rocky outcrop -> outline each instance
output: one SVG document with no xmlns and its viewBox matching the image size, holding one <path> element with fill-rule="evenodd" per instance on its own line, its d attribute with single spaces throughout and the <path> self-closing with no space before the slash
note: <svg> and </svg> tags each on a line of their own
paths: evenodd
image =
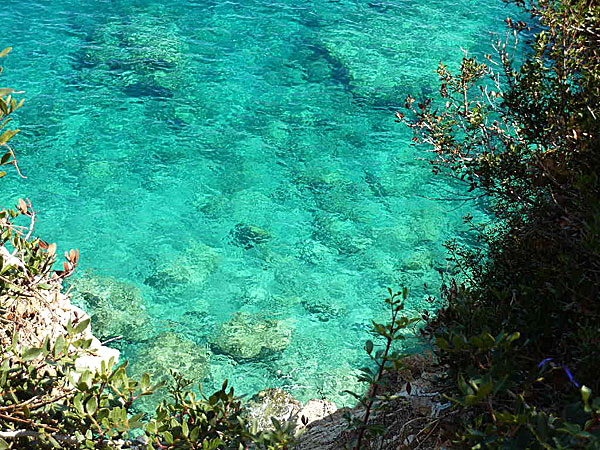
<svg viewBox="0 0 600 450">
<path fill-rule="evenodd" d="M 217 352 L 227 354 L 237 359 L 250 359 L 266 357 L 282 351 L 289 346 L 292 330 L 287 324 L 280 320 L 268 319 L 243 312 L 239 312 L 220 326 L 215 337 L 212 341 L 212 347 Z"/>
<path fill-rule="evenodd" d="M 280 423 L 290 422 L 294 425 L 296 432 L 300 433 L 305 427 L 334 413 L 337 409 L 336 405 L 328 400 L 320 399 L 311 399 L 304 405 L 295 399 L 287 392 L 278 388 L 268 388 L 255 395 L 246 405 L 247 413 L 247 417 L 261 430 L 273 429 L 272 418 L 277 419 Z"/>
<path fill-rule="evenodd" d="M 80 305 L 88 311 L 92 318 L 92 330 L 101 338 L 119 336 L 128 341 L 142 341 L 150 338 L 152 329 L 149 316 L 146 311 L 140 288 L 108 276 L 100 276 L 89 272 L 70 282 L 71 289 L 70 293 L 74 302 Z"/>
<path fill-rule="evenodd" d="M 248 419 L 254 423 L 260 430 L 273 429 L 272 418 L 277 419 L 280 423 L 293 421 L 302 407 L 302 404 L 295 399 L 287 392 L 277 388 L 268 388 L 255 395 L 246 405 Z"/>
<path fill-rule="evenodd" d="M 301 429 L 315 422 L 330 416 L 337 411 L 337 407 L 333 402 L 323 399 L 310 399 L 300 410 L 297 414 L 297 418 L 296 423 L 297 429 Z"/>
<path fill-rule="evenodd" d="M 18 324 L 18 347 L 41 347 L 47 336 L 52 343 L 60 336 L 67 335 L 67 327 L 69 323 L 74 327 L 90 318 L 87 313 L 80 308 L 72 304 L 69 297 L 62 293 L 62 283 L 57 279 L 53 278 L 48 284 L 46 289 L 36 289 L 33 295 L 28 296 L 26 301 L 15 301 L 8 303 L 3 302 L 8 316 Z M 104 346 L 92 333 L 90 324 L 76 337 L 92 341 L 88 351 L 78 356 L 75 362 L 76 371 L 80 373 L 86 370 L 95 371 L 99 370 L 103 362 L 108 363 L 111 359 L 114 363 L 118 362 L 120 354 L 118 350 Z M 0 255 L 3 265 L 18 265 L 22 263 L 8 252 L 5 247 L 0 247 Z M 0 343 L 2 348 L 9 348 L 10 336 L 3 328 L 0 332 Z"/>
<path fill-rule="evenodd" d="M 441 422 L 442 411 L 446 410 L 450 404 L 443 402 L 440 394 L 434 390 L 436 374 L 430 371 L 430 361 L 418 354 L 405 359 L 404 368 L 393 375 L 391 384 L 386 386 L 386 395 L 390 395 L 385 409 L 374 408 L 370 423 L 385 425 L 386 433 L 376 438 L 371 438 L 361 446 L 362 450 L 376 449 L 420 448 L 425 449 L 440 448 L 436 432 Z M 248 417 L 255 422 L 259 429 L 272 429 L 271 416 L 280 421 L 294 424 L 297 436 L 297 443 L 293 448 L 300 450 L 336 450 L 345 448 L 356 435 L 350 430 L 349 419 L 359 421 L 364 418 L 365 410 L 362 406 L 339 409 L 331 402 L 324 400 L 312 399 L 303 405 L 282 389 L 266 389 L 253 397 L 248 403 Z"/>
<path fill-rule="evenodd" d="M 55 301 L 48 302 L 48 310 L 40 310 L 41 321 L 45 326 L 36 329 L 37 336 L 57 336 L 66 332 L 66 326 L 69 320 L 74 324 L 80 323 L 89 318 L 86 312 L 72 304 L 66 295 L 57 292 L 53 293 L 49 292 L 49 297 Z M 92 340 L 88 353 L 80 356 L 75 360 L 75 365 L 78 372 L 82 372 L 86 370 L 93 372 L 100 370 L 101 365 L 103 361 L 107 364 L 111 357 L 115 364 L 119 361 L 120 353 L 118 350 L 103 345 L 97 337 L 93 335 L 90 324 L 81 334 L 81 338 Z"/>
<path fill-rule="evenodd" d="M 170 332 L 165 332 L 150 340 L 139 352 L 135 366 L 134 374 L 139 376 L 147 372 L 154 381 L 165 381 L 169 378 L 170 370 L 177 371 L 196 384 L 202 381 L 209 374 L 209 366 L 207 350 L 191 341 Z"/>
<path fill-rule="evenodd" d="M 404 368 L 393 375 L 390 384 L 386 386 L 386 395 L 389 399 L 384 409 L 374 409 L 369 422 L 384 425 L 386 432 L 381 436 L 369 440 L 360 448 L 364 450 L 379 449 L 417 448 L 424 449 L 444 448 L 436 439 L 438 439 L 442 413 L 451 405 L 444 401 L 440 393 L 435 391 L 435 382 L 436 374 L 432 372 L 431 361 L 420 355 L 412 355 L 404 360 Z M 307 425 L 305 430 L 298 436 L 298 444 L 295 448 L 299 450 L 326 450 L 343 449 L 356 436 L 349 430 L 348 418 L 361 420 L 364 416 L 364 406 L 339 410 Z"/>
</svg>

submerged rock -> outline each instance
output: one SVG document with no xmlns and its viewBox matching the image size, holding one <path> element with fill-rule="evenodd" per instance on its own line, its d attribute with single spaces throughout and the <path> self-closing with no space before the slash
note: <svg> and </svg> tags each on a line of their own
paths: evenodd
<svg viewBox="0 0 600 450">
<path fill-rule="evenodd" d="M 266 319 L 259 316 L 246 313 L 238 312 L 234 317 L 220 326 L 212 343 L 214 350 L 218 352 L 227 354 L 237 359 L 251 359 L 265 357 L 282 351 L 289 345 L 292 329 L 281 320 Z"/>
<path fill-rule="evenodd" d="M 151 336 L 152 328 L 149 316 L 146 311 L 140 289 L 127 283 L 108 276 L 99 276 L 92 273 L 88 273 L 83 276 L 71 281 L 71 296 L 74 303 L 80 305 L 90 313 L 93 332 L 101 339 L 113 336 L 122 336 L 125 340 L 134 341 L 142 341 L 147 339 Z"/>
<path fill-rule="evenodd" d="M 316 265 L 319 264 L 330 264 L 337 255 L 337 251 L 328 247 L 320 242 L 313 240 L 307 240 L 307 241 L 300 243 L 298 250 L 298 257 L 305 262 Z"/>
<path fill-rule="evenodd" d="M 221 256 L 215 248 L 208 246 L 201 242 L 191 241 L 188 245 L 175 259 L 160 267 L 151 275 L 145 280 L 145 284 L 158 289 L 163 289 L 180 285 L 191 284 L 203 284 L 209 276 L 216 271 L 220 264 L 221 260 Z"/>
<path fill-rule="evenodd" d="M 123 90 L 127 96 L 136 97 L 171 98 L 179 89 L 190 86 L 191 73 L 188 69 L 189 59 L 186 52 L 187 44 L 181 38 L 181 31 L 175 22 L 167 24 L 160 21 L 160 15 L 155 12 L 139 12 L 127 18 L 119 17 L 108 19 L 106 23 L 95 28 L 89 37 L 95 44 L 86 46 L 73 55 L 73 67 L 77 70 L 78 86 L 107 86 L 114 90 Z"/>
<path fill-rule="evenodd" d="M 123 92 L 130 97 L 150 97 L 163 99 L 166 98 L 171 98 L 174 96 L 173 92 L 169 89 L 162 86 L 156 84 L 152 84 L 140 81 L 126 86 L 123 88 Z"/>
<path fill-rule="evenodd" d="M 170 371 L 173 370 L 179 373 L 196 385 L 208 377 L 210 370 L 208 353 L 206 348 L 198 345 L 191 341 L 171 332 L 165 332 L 148 342 L 137 354 L 135 363 L 131 366 L 134 378 L 138 378 L 145 373 L 149 373 L 152 384 L 170 380 Z M 142 397 L 138 402 L 137 407 L 142 411 L 150 412 L 154 410 L 160 400 L 160 396 L 154 396 Z"/>
<path fill-rule="evenodd" d="M 328 301 L 318 298 L 311 298 L 309 299 L 304 299 L 300 302 L 306 311 L 316 316 L 321 321 L 326 322 L 333 318 L 339 317 L 345 314 L 346 308 L 344 304 L 332 301 Z"/>
<path fill-rule="evenodd" d="M 365 184 L 359 183 L 348 175 L 337 170 L 327 169 L 321 166 L 313 166 L 305 169 L 294 176 L 293 183 L 301 189 L 306 191 L 311 194 L 314 201 L 319 210 L 353 219 L 357 218 L 357 199 L 364 198 L 369 195 Z"/>
<path fill-rule="evenodd" d="M 177 371 L 195 383 L 200 382 L 209 375 L 209 360 L 206 348 L 202 347 L 187 339 L 181 337 L 171 332 L 165 332 L 148 342 L 139 352 L 136 358 L 136 363 L 132 367 L 135 374 L 149 373 L 153 382 L 168 380 L 170 369 Z"/>
<path fill-rule="evenodd" d="M 242 223 L 238 223 L 230 233 L 231 239 L 234 244 L 246 250 L 248 250 L 259 244 L 265 243 L 272 238 L 272 235 L 267 231 L 259 227 Z"/>
<path fill-rule="evenodd" d="M 364 235 L 354 221 L 342 219 L 335 215 L 320 214 L 315 216 L 313 223 L 313 239 L 319 241 L 326 246 L 335 249 L 341 254 L 350 255 L 362 252 L 372 244 L 372 239 Z"/>
<path fill-rule="evenodd" d="M 404 265 L 407 270 L 414 271 L 419 271 L 424 272 L 431 271 L 436 264 L 436 257 L 430 250 L 426 249 L 416 249 L 404 260 Z"/>
<path fill-rule="evenodd" d="M 408 29 L 401 41 L 388 34 L 389 26 L 404 27 L 386 14 L 365 15 L 364 29 L 366 33 L 355 33 L 350 30 L 333 27 L 327 29 L 322 35 L 323 52 L 328 55 L 328 60 L 335 61 L 338 73 L 348 80 L 347 89 L 359 101 L 381 106 L 393 104 L 399 98 L 405 98 L 407 93 L 406 86 L 428 85 L 431 78 L 414 70 L 414 66 L 406 63 L 406 61 L 419 61 L 422 67 L 427 67 L 429 63 L 436 64 L 432 57 L 446 54 L 449 47 L 446 39 L 438 39 L 434 45 L 435 51 L 424 52 L 418 42 L 423 36 Z"/>
<path fill-rule="evenodd" d="M 146 68 L 149 70 L 168 70 L 173 69 L 177 66 L 174 62 L 148 57 L 144 57 L 142 58 L 126 60 L 115 58 L 107 59 L 106 64 L 109 69 L 114 71 L 125 70 L 135 70 L 141 68 Z"/>
<path fill-rule="evenodd" d="M 372 193 L 376 197 L 386 197 L 389 195 L 385 187 L 377 176 L 371 172 L 364 170 L 365 177 L 365 181 L 369 187 Z"/>
</svg>

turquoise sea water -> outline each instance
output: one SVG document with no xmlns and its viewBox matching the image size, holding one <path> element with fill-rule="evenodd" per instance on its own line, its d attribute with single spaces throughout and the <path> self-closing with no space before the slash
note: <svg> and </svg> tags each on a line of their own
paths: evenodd
<svg viewBox="0 0 600 450">
<path fill-rule="evenodd" d="M 371 318 L 385 319 L 383 303 L 387 287 L 409 286 L 412 291 L 408 312 L 415 315 L 427 305 L 425 283 L 433 294 L 445 264 L 442 243 L 449 238 L 470 239 L 461 217 L 476 206 L 426 200 L 451 195 L 455 187 L 442 178 L 432 176 L 423 154 L 410 145 L 411 133 L 393 120 L 407 93 L 423 98 L 435 89 L 435 69 L 440 60 L 456 64 L 463 49 L 479 55 L 490 51 L 491 32 L 501 32 L 506 11 L 501 0 L 369 1 L 190 1 L 112 0 L 82 2 L 70 0 L 6 2 L 1 11 L 0 47 L 14 46 L 0 83 L 25 91 L 26 104 L 17 118 L 23 133 L 13 142 L 27 180 L 7 176 L 2 183 L 2 205 L 26 194 L 39 211 L 37 234 L 64 249 L 78 247 L 81 252 L 80 277 L 94 277 L 94 284 L 126 282 L 108 303 L 109 315 L 143 324 L 115 343 L 135 367 L 162 348 L 180 361 L 205 355 L 211 367 L 202 372 L 208 391 L 228 377 L 240 392 L 250 394 L 268 386 L 283 387 L 302 400 L 323 395 L 341 404 L 350 400 L 340 392 L 353 386 L 353 373 L 365 360 L 361 344 L 367 337 Z M 239 340 L 249 339 L 257 354 L 238 355 L 222 345 L 223 323 L 234 318 Z M 77 299 L 94 312 L 88 295 Z M 126 302 L 138 303 L 123 314 Z"/>
</svg>

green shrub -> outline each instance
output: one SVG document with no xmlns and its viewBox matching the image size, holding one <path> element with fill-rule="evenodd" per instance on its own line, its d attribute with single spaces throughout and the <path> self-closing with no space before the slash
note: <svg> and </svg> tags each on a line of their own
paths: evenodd
<svg viewBox="0 0 600 450">
<path fill-rule="evenodd" d="M 345 419 L 348 423 L 348 430 L 353 434 L 346 447 L 358 450 L 365 448 L 364 445 L 377 436 L 385 434 L 386 427 L 374 419 L 376 411 L 384 408 L 390 400 L 392 384 L 392 380 L 404 366 L 404 359 L 407 355 L 403 354 L 395 347 L 407 337 L 403 333 L 421 319 L 419 318 L 410 318 L 401 314 L 408 296 L 408 290 L 406 287 L 397 293 L 388 287 L 388 296 L 384 301 L 390 312 L 389 322 L 383 323 L 372 321 L 372 332 L 375 338 L 383 342 L 383 348 L 376 348 L 373 340 L 367 340 L 364 348 L 374 367 L 364 367 L 360 369 L 359 381 L 365 383 L 369 386 L 367 393 L 362 395 L 351 391 L 344 391 L 355 397 L 358 401 L 357 408 L 365 413 L 361 414 L 353 414 L 347 410 L 345 414 Z"/>
<path fill-rule="evenodd" d="M 464 183 L 469 197 L 486 199 L 493 219 L 487 224 L 471 224 L 481 241 L 481 250 L 468 250 L 452 242 L 448 246 L 461 282 L 447 280 L 442 293 L 447 305 L 429 325 L 429 332 L 437 338 L 441 363 L 448 368 L 448 377 L 455 383 L 450 395 L 463 412 L 464 428 L 456 438 L 468 446 L 512 448 L 600 448 L 599 400 L 590 405 L 591 394 L 600 392 L 600 178 L 600 4 L 590 0 L 545 0 L 516 2 L 531 14 L 531 24 L 509 20 L 509 38 L 496 44 L 497 55 L 482 62 L 466 55 L 456 75 L 440 64 L 440 98 L 419 103 L 412 98 L 406 99 L 407 117 L 398 112 L 397 117 L 415 130 L 417 141 L 430 145 L 434 153 L 433 168 Z M 512 56 L 514 49 L 524 49 L 524 62 L 518 66 Z M 516 38 L 536 31 L 523 48 L 516 45 Z"/>
</svg>

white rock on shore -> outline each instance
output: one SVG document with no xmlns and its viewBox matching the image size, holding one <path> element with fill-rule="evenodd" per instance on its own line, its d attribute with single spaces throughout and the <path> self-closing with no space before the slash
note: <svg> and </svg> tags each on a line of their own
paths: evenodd
<svg viewBox="0 0 600 450">
<path fill-rule="evenodd" d="M 65 333 L 60 328 L 66 329 L 66 325 L 70 319 L 73 324 L 79 323 L 89 318 L 88 314 L 80 308 L 72 304 L 68 296 L 62 293 L 48 290 L 48 307 L 47 311 L 39 311 L 43 315 L 47 315 L 49 328 L 45 330 L 40 330 L 40 335 L 49 334 L 56 337 L 58 333 Z M 119 361 L 120 354 L 119 350 L 104 346 L 91 332 L 91 322 L 81 334 L 81 338 L 86 339 L 91 339 L 92 343 L 87 354 L 78 357 L 75 362 L 75 367 L 78 372 L 83 372 L 86 370 L 93 372 L 100 370 L 102 362 L 108 363 L 112 357 L 115 364 Z"/>
<path fill-rule="evenodd" d="M 280 422 L 290 422 L 294 424 L 297 432 L 304 428 L 310 424 L 334 413 L 337 409 L 336 405 L 330 401 L 322 399 L 312 399 L 303 405 L 289 394 L 289 393 L 278 388 L 268 388 L 258 393 L 248 404 L 248 417 L 255 422 L 259 429 L 269 429 L 273 428 L 271 418 L 273 417 Z"/>
</svg>

